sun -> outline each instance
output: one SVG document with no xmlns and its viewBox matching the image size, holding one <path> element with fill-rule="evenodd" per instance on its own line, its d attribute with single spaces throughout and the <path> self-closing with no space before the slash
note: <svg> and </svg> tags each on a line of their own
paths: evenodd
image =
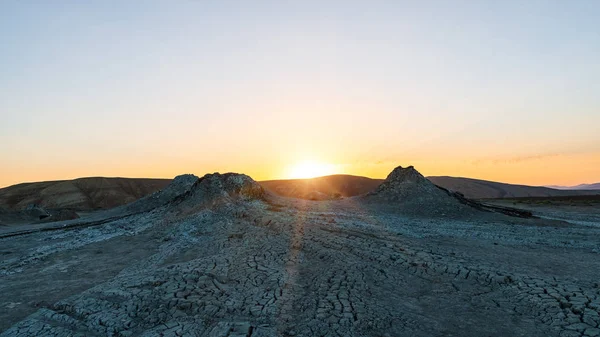
<svg viewBox="0 0 600 337">
<path fill-rule="evenodd" d="M 294 165 L 289 169 L 288 176 L 291 179 L 299 179 L 312 178 L 322 176 L 330 175 L 336 173 L 336 169 L 335 165 L 313 161 L 304 161 Z"/>
</svg>

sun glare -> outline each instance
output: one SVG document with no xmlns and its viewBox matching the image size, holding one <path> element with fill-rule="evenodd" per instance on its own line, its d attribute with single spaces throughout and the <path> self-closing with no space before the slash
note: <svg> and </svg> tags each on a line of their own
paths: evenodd
<svg viewBox="0 0 600 337">
<path fill-rule="evenodd" d="M 312 178 L 316 177 L 329 175 L 337 173 L 335 165 L 331 164 L 322 163 L 313 161 L 305 161 L 299 163 L 295 165 L 289 170 L 288 177 L 292 179 L 297 179 Z"/>
</svg>

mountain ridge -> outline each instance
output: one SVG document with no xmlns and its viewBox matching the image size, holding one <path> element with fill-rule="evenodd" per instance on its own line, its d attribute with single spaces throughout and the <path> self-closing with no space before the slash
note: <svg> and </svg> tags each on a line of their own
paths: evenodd
<svg viewBox="0 0 600 337">
<path fill-rule="evenodd" d="M 547 187 L 562 190 L 600 190 L 600 182 L 596 183 L 584 184 L 581 184 L 572 186 L 552 185 L 548 185 L 544 187 Z"/>
</svg>

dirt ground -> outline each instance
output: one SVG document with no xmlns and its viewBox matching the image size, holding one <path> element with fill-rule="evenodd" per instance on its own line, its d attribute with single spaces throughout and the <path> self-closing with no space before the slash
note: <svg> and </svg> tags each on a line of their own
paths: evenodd
<svg viewBox="0 0 600 337">
<path fill-rule="evenodd" d="M 314 201 L 281 198 L 215 203 L 182 213 L 171 205 L 121 217 L 91 226 L 58 223 L 50 230 L 12 236 L 3 231 L 0 246 L 0 336 L 394 336 L 600 336 L 600 237 L 599 208 L 590 207 L 587 214 L 561 207 L 535 208 L 535 213 L 547 219 L 526 220 L 488 214 L 451 220 L 440 217 L 411 216 L 353 198 L 337 201 Z"/>
</svg>

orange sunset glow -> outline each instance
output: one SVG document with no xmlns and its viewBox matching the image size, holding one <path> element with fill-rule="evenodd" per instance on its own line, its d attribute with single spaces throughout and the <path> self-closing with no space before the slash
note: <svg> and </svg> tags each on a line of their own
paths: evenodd
<svg viewBox="0 0 600 337">
<path fill-rule="evenodd" d="M 309 177 L 341 173 L 383 178 L 397 165 L 413 165 L 426 175 L 461 176 L 529 185 L 570 185 L 600 181 L 600 102 L 593 83 L 600 77 L 596 36 L 586 35 L 589 41 L 569 45 L 569 62 L 561 48 L 547 52 L 569 38 L 570 26 L 566 23 L 564 32 L 554 25 L 536 35 L 539 24 L 518 32 L 493 23 L 497 18 L 470 23 L 470 29 L 451 22 L 469 22 L 463 12 L 451 7 L 439 13 L 454 13 L 454 19 L 430 25 L 431 15 L 422 8 L 383 11 L 377 20 L 351 5 L 341 12 L 330 4 L 321 9 L 332 16 L 275 6 L 281 15 L 240 19 L 247 4 L 232 12 L 216 5 L 199 10 L 193 1 L 167 11 L 164 4 L 151 5 L 147 12 L 125 11 L 118 15 L 105 8 L 74 7 L 61 22 L 43 18 L 23 7 L 1 23 L 7 48 L 0 58 L 8 70 L 0 78 L 0 187 L 27 181 L 55 180 L 91 176 L 153 177 L 171 178 L 182 173 L 243 172 L 258 180 Z M 296 21 L 283 19 L 295 12 Z M 30 30 L 27 22 L 41 23 Z M 209 19 L 198 19 L 199 11 Z"/>
</svg>

